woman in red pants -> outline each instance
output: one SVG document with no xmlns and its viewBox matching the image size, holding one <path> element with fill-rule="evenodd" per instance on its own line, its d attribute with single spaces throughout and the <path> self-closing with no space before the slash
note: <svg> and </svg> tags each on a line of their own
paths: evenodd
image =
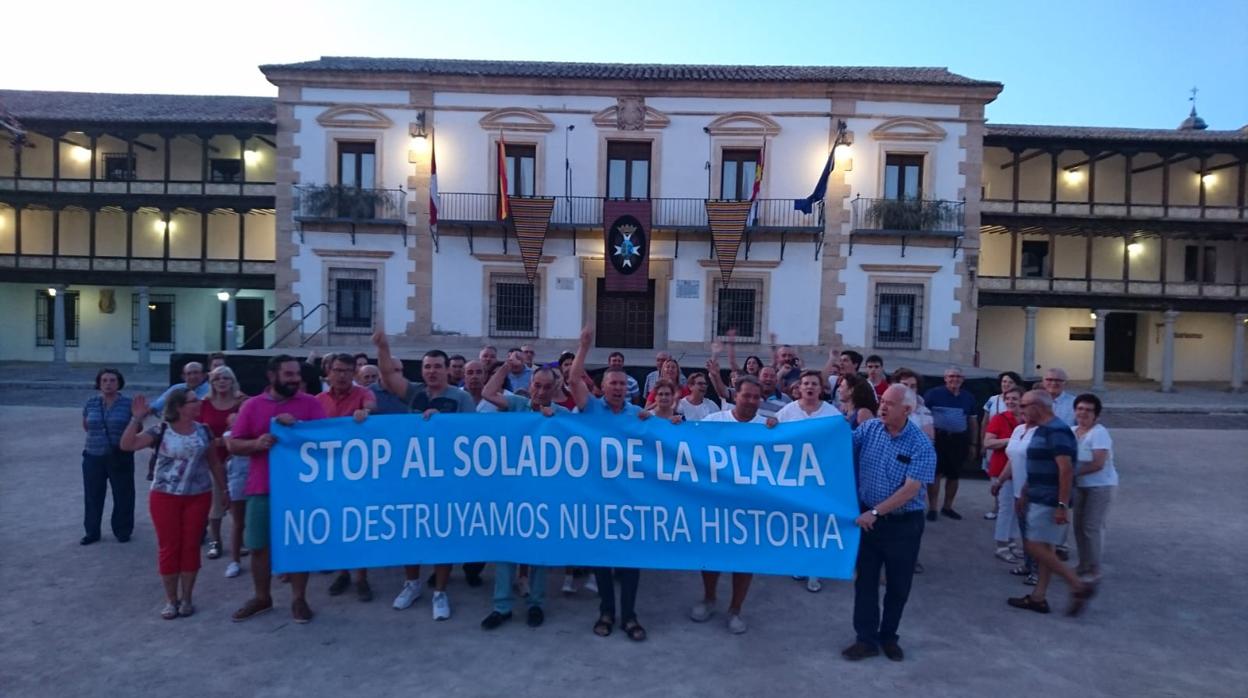
<svg viewBox="0 0 1248 698">
<path fill-rule="evenodd" d="M 199 422 L 201 403 L 192 391 L 177 389 L 170 394 L 163 406 L 160 423 L 141 433 L 142 418 L 150 410 L 146 398 L 140 394 L 132 400 L 132 418 L 121 438 L 121 448 L 130 452 L 149 447 L 155 448 L 156 462 L 149 500 L 149 509 L 158 538 L 158 566 L 167 597 L 161 616 L 167 620 L 193 614 L 192 594 L 200 563 L 200 542 L 205 532 L 214 489 L 226 481 L 222 464 L 212 446 L 213 438 L 208 428 Z M 228 505 L 228 494 L 218 491 L 218 497 Z"/>
</svg>

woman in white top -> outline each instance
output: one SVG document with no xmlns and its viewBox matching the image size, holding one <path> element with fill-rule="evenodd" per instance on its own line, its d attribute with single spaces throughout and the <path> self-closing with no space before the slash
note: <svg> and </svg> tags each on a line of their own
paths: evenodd
<svg viewBox="0 0 1248 698">
<path fill-rule="evenodd" d="M 806 419 L 833 416 L 843 416 L 840 410 L 821 399 L 823 381 L 822 372 L 816 369 L 806 369 L 801 372 L 797 386 L 799 392 L 797 400 L 786 405 L 777 412 L 776 417 L 779 422 L 788 422 Z"/>
<path fill-rule="evenodd" d="M 683 416 L 676 412 L 676 393 L 678 389 L 677 384 L 666 378 L 660 378 L 656 383 L 653 389 L 655 401 L 651 412 L 653 416 L 678 424 L 683 420 Z"/>
<path fill-rule="evenodd" d="M 1074 406 L 1076 421 L 1074 430 L 1078 443 L 1074 500 L 1074 526 L 1079 562 L 1076 568 L 1077 575 L 1099 580 L 1104 527 L 1107 514 L 1118 484 L 1118 477 L 1114 463 L 1112 439 L 1104 426 L 1097 422 L 1103 405 L 1097 396 L 1087 392 L 1076 397 Z"/>
<path fill-rule="evenodd" d="M 992 485 L 992 494 L 998 498 L 999 506 L 995 536 L 998 541 L 1019 538 L 1019 549 L 1026 536 L 1025 525 L 1025 518 L 1020 510 L 1022 503 L 1022 490 L 1027 481 L 1026 464 L 1026 454 L 1032 437 L 1038 425 L 1029 419 L 1028 412 L 1024 411 L 1021 415 L 1024 421 L 1014 429 L 1005 450 L 1009 465 Z M 1011 573 L 1019 576 L 1026 575 L 1031 576 L 1032 561 L 1025 557 L 1023 565 L 1013 569 Z M 1022 551 L 1017 549 L 1013 551 L 1016 557 L 1022 555 Z"/>
<path fill-rule="evenodd" d="M 717 403 L 706 396 L 709 385 L 707 374 L 700 372 L 695 372 L 688 377 L 687 384 L 690 394 L 679 401 L 676 410 L 686 421 L 700 421 L 710 414 L 720 411 L 721 407 Z"/>
</svg>

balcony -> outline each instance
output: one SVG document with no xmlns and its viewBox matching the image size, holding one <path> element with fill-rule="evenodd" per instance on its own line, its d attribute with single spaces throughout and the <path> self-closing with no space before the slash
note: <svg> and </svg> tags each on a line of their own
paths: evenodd
<svg viewBox="0 0 1248 698">
<path fill-rule="evenodd" d="M 47 283 L 96 283 L 101 284 L 138 282 L 144 280 L 166 286 L 201 287 L 239 285 L 249 288 L 273 288 L 276 263 L 272 260 L 152 257 L 62 254 L 24 254 L 0 253 L 0 267 L 11 279 Z"/>
<path fill-rule="evenodd" d="M 1041 294 L 1047 296 L 1073 295 L 1115 297 L 1201 299 L 1223 300 L 1248 299 L 1248 285 L 1231 283 L 1200 283 L 1185 281 L 1170 281 L 1098 278 L 1082 278 L 986 276 L 980 275 L 977 281 L 979 292 L 996 292 L 1016 294 Z"/>
<path fill-rule="evenodd" d="M 0 196 L 7 194 L 6 199 L 11 198 L 13 194 L 30 195 L 22 198 L 44 198 L 50 194 L 59 194 L 71 197 L 81 195 L 84 199 L 96 195 L 109 195 L 112 199 L 119 195 L 131 195 L 143 197 L 162 197 L 167 196 L 188 197 L 255 197 L 271 199 L 276 195 L 274 182 L 250 181 L 223 182 L 198 180 L 130 179 L 91 179 L 14 176 L 0 177 Z"/>
<path fill-rule="evenodd" d="M 923 237 L 953 240 L 955 255 L 965 228 L 965 203 L 961 201 L 915 199 L 879 199 L 858 197 L 851 201 L 852 213 L 852 227 L 850 239 L 850 254 L 857 236 L 872 237 L 900 237 L 902 241 L 901 255 L 905 256 L 906 239 L 910 237 Z"/>
<path fill-rule="evenodd" d="M 305 222 L 389 225 L 406 226 L 405 212 L 406 192 L 402 189 L 359 188 L 339 185 L 295 185 L 294 216 L 296 221 Z"/>
<path fill-rule="evenodd" d="M 810 214 L 795 210 L 792 199 L 758 199 L 747 229 L 758 232 L 771 231 L 822 232 L 824 227 L 823 207 L 821 201 Z M 444 223 L 479 224 L 498 223 L 498 194 L 445 192 L 440 194 L 439 220 Z M 651 200 L 651 226 L 656 229 L 677 230 L 709 230 L 704 198 L 656 198 Z M 549 225 L 554 228 L 599 228 L 603 227 L 602 212 L 604 199 L 600 197 L 574 196 L 557 196 Z"/>
<path fill-rule="evenodd" d="M 986 199 L 981 202 L 981 213 L 986 214 L 1000 214 L 1045 217 L 1090 217 L 1119 218 L 1135 220 L 1218 221 L 1232 221 L 1248 219 L 1248 208 L 1226 205 L 1186 205 L 1150 203 L 1118 203 L 1036 200 Z"/>
</svg>

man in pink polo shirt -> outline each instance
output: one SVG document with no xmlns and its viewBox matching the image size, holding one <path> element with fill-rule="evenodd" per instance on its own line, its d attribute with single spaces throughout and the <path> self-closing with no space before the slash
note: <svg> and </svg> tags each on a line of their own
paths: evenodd
<svg viewBox="0 0 1248 698">
<path fill-rule="evenodd" d="M 245 402 L 235 421 L 227 447 L 231 455 L 249 455 L 249 470 L 244 492 L 249 502 L 245 524 L 245 545 L 251 550 L 253 582 L 256 594 L 232 615 L 233 621 L 240 622 L 272 609 L 271 585 L 269 478 L 269 450 L 276 441 L 270 430 L 271 421 L 275 420 L 284 425 L 291 425 L 300 420 L 325 419 L 325 411 L 316 399 L 300 390 L 302 380 L 299 361 L 288 355 L 280 355 L 270 359 L 267 366 L 268 388 L 260 395 Z M 313 614 L 305 599 L 308 576 L 306 572 L 289 575 L 293 595 L 292 614 L 295 623 L 310 622 Z"/>
<path fill-rule="evenodd" d="M 328 418 L 352 416 L 356 422 L 362 422 L 376 406 L 376 399 L 372 391 L 354 383 L 353 379 L 357 366 L 357 358 L 347 353 L 329 355 L 326 360 L 329 365 L 329 390 L 320 393 L 314 398 L 319 402 Z M 358 569 L 356 573 L 357 598 L 362 602 L 369 602 L 374 598 L 367 577 L 367 569 Z M 331 584 L 328 591 L 331 596 L 341 595 L 351 586 L 350 572 L 342 569 Z"/>
</svg>

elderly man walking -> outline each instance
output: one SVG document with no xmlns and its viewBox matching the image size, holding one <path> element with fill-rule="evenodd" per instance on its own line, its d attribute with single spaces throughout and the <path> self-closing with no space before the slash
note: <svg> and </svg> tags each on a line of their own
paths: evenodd
<svg viewBox="0 0 1248 698">
<path fill-rule="evenodd" d="M 857 558 L 853 623 L 857 639 L 841 653 L 847 660 L 856 661 L 878 655 L 881 649 L 890 660 L 900 661 L 904 659 L 897 632 L 910 589 L 925 524 L 925 485 L 934 481 L 937 455 L 927 436 L 908 419 L 917 404 L 917 396 L 904 385 L 893 385 L 886 390 L 880 401 L 878 418 L 863 423 L 853 432 L 853 454 L 858 477 L 858 495 L 863 512 L 854 522 L 863 530 Z M 879 603 L 879 581 L 881 568 L 885 569 L 886 583 L 882 617 Z"/>
<path fill-rule="evenodd" d="M 1068 373 L 1060 367 L 1051 367 L 1045 371 L 1042 382 L 1042 388 L 1052 398 L 1054 415 L 1068 425 L 1075 425 L 1075 414 L 1074 410 L 1075 396 L 1064 389 L 1068 381 Z"/>
<path fill-rule="evenodd" d="M 1038 425 L 1026 450 L 1027 480 L 1023 492 L 1027 528 L 1025 545 L 1028 553 L 1039 565 L 1038 582 L 1030 595 L 1008 599 L 1009 606 L 1044 613 L 1051 612 L 1045 596 L 1054 572 L 1066 580 L 1071 589 L 1071 603 L 1066 614 L 1078 615 L 1096 591 L 1095 585 L 1080 579 L 1072 568 L 1066 565 L 1058 558 L 1055 548 L 1062 540 L 1068 525 L 1074 477 L 1074 459 L 1077 453 L 1077 442 L 1069 426 L 1053 414 L 1053 397 L 1045 390 L 1036 389 L 1025 393 L 1020 403 L 1024 415 Z"/>
</svg>

